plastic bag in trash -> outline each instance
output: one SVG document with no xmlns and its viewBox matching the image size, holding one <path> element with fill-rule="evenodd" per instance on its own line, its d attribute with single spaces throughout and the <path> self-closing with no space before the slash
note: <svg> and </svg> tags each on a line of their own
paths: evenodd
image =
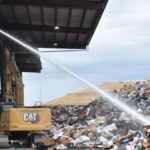
<svg viewBox="0 0 150 150">
<path fill-rule="evenodd" d="M 72 142 L 74 146 L 79 143 L 84 143 L 82 142 L 90 141 L 90 138 L 84 135 L 82 136 L 81 136 L 78 138 L 74 140 L 70 141 L 71 144 Z"/>
<path fill-rule="evenodd" d="M 114 122 L 113 124 L 111 124 L 107 126 L 105 126 L 102 130 L 102 131 L 107 133 L 108 132 L 115 130 L 117 130 L 117 128 Z"/>
</svg>

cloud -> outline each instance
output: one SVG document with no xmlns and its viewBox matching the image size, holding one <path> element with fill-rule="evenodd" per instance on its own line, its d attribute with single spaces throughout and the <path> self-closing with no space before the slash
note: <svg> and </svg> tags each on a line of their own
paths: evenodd
<svg viewBox="0 0 150 150">
<path fill-rule="evenodd" d="M 137 0 L 126 1 L 120 0 L 112 0 L 110 1 L 109 1 L 101 21 L 98 27 L 92 40 L 94 44 L 97 40 L 97 43 L 102 42 L 109 44 L 117 44 L 115 43 L 122 45 L 130 45 L 137 44 L 146 40 L 150 35 L 149 27 L 150 21 L 150 1 L 146 1 L 142 2 Z"/>
</svg>

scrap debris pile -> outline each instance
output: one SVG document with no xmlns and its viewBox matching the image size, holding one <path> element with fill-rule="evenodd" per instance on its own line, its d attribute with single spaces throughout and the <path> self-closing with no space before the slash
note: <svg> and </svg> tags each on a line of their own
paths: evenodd
<svg viewBox="0 0 150 150">
<path fill-rule="evenodd" d="M 98 97 L 100 98 L 94 100 L 86 106 L 57 106 L 51 107 L 52 113 L 52 119 L 53 125 L 50 134 L 49 138 L 45 140 L 45 145 L 49 146 L 49 149 L 54 148 L 60 149 L 75 148 L 102 147 L 108 149 L 120 149 L 125 148 L 129 150 L 135 149 L 150 148 L 150 126 L 147 126 L 142 129 L 142 125 L 137 122 L 135 118 L 126 113 L 121 111 L 116 108 L 103 97 Z M 150 119 L 150 82 L 148 79 L 147 81 L 137 82 L 133 85 L 126 85 L 121 89 L 117 91 L 117 90 L 112 91 L 113 95 L 119 98 L 126 103 L 132 107 L 136 108 L 140 112 L 144 114 L 144 116 Z"/>
</svg>

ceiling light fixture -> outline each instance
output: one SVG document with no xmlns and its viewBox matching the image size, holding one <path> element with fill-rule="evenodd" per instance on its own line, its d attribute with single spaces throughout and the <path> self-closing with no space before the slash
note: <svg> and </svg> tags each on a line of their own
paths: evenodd
<svg viewBox="0 0 150 150">
<path fill-rule="evenodd" d="M 59 30 L 60 27 L 59 26 L 55 26 L 54 28 L 55 30 Z"/>
<path fill-rule="evenodd" d="M 58 44 L 56 43 L 52 44 L 55 46 L 58 46 Z"/>
</svg>

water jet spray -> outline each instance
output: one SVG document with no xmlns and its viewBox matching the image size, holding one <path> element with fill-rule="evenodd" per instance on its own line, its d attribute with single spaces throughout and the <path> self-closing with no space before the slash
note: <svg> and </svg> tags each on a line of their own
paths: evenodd
<svg viewBox="0 0 150 150">
<path fill-rule="evenodd" d="M 37 51 L 37 49 L 32 47 L 20 40 L 14 37 L 8 33 L 3 31 L 4 30 L 0 30 L 0 34 L 1 34 L 8 38 L 12 40 L 16 43 L 20 45 L 29 50 L 35 54 L 39 55 L 42 58 L 48 62 L 52 64 L 61 70 L 70 75 L 76 79 L 80 81 L 93 90 L 98 94 L 103 96 L 104 97 L 115 106 L 121 110 L 122 111 L 124 111 L 135 117 L 141 124 L 145 125 L 149 125 L 150 123 L 150 121 L 143 116 L 143 115 L 139 113 L 134 110 L 117 98 L 112 97 L 112 96 L 103 90 L 99 88 L 93 84 L 83 78 L 71 71 L 69 69 L 62 65 L 58 63 L 54 60 L 44 55 Z"/>
</svg>

